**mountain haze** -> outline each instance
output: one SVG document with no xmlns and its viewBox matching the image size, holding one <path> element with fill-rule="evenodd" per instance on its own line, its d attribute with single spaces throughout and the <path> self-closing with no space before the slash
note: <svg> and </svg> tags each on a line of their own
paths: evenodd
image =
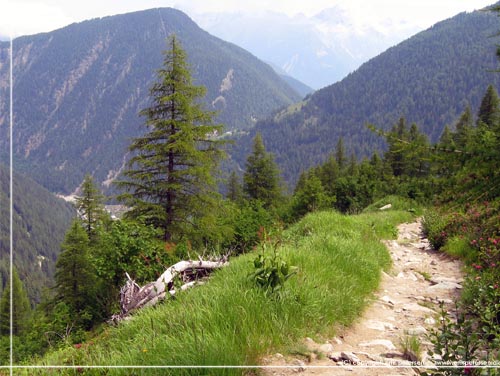
<svg viewBox="0 0 500 376">
<path fill-rule="evenodd" d="M 81 22 L 52 32 L 17 38 L 14 42 L 14 155 L 16 166 L 52 191 L 69 194 L 79 186 L 86 172 L 94 174 L 96 181 L 105 181 L 107 185 L 116 177 L 124 163 L 129 140 L 143 131 L 144 120 L 137 113 L 148 105 L 149 88 L 155 78 L 155 73 L 162 65 L 162 52 L 166 47 L 165 40 L 169 34 L 176 33 L 188 55 L 195 84 L 207 86 L 206 109 L 220 111 L 217 121 L 225 124 L 228 130 L 250 128 L 258 118 L 300 99 L 299 95 L 268 66 L 243 49 L 214 37 L 201 29 L 184 13 L 170 8 L 161 8 Z M 0 107 L 0 150 L 6 151 L 8 116 L 8 102 L 2 100 Z M 0 64 L 0 97 L 8 98 L 8 63 Z M 8 61 L 8 43 L 0 43 L 0 55 L 4 62 Z"/>
<path fill-rule="evenodd" d="M 399 42 L 421 30 L 414 26 L 386 21 L 384 25 L 363 24 L 339 4 L 312 16 L 299 14 L 292 17 L 282 13 L 263 10 L 255 13 L 242 13 L 244 12 L 202 14 L 194 16 L 201 26 L 211 33 L 246 49 L 265 61 L 270 61 L 288 74 L 316 90 L 339 81 L 366 61 Z"/>
<path fill-rule="evenodd" d="M 367 122 L 388 130 L 402 116 L 410 123 L 415 122 L 432 141 L 438 140 L 445 126 L 452 125 L 468 105 L 476 109 L 490 82 L 500 89 L 500 74 L 491 72 L 498 67 L 495 52 L 498 38 L 492 38 L 499 30 L 498 17 L 494 14 L 482 11 L 470 13 L 463 13 L 441 22 L 388 50 L 364 64 L 356 71 L 337 83 L 317 91 L 300 102 L 258 123 L 249 136 L 239 141 L 241 154 L 237 158 L 242 163 L 251 146 L 251 140 L 256 132 L 261 133 L 269 151 L 274 153 L 287 181 L 293 184 L 301 172 L 314 165 L 323 162 L 334 149 L 339 137 L 343 137 L 348 153 L 355 153 L 358 157 L 370 155 L 374 149 L 383 147 L 382 140 L 366 128 Z"/>
</svg>

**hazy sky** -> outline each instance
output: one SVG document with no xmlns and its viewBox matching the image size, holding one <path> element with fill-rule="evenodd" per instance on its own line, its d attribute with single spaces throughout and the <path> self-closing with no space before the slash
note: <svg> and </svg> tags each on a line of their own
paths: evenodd
<svg viewBox="0 0 500 376">
<path fill-rule="evenodd" d="M 238 11 L 249 12 L 261 10 L 270 10 L 283 12 L 291 16 L 302 13 L 308 16 L 315 14 L 324 9 L 339 5 L 347 9 L 354 19 L 361 23 L 382 23 L 388 21 L 408 24 L 417 26 L 422 29 L 426 28 L 441 20 L 452 16 L 463 11 L 470 11 L 490 5 L 495 0 L 307 0 L 254 0 L 250 1 L 234 0 L 77 0 L 0 0 L 0 36 L 17 36 L 53 30 L 67 25 L 71 23 L 87 19 L 157 7 L 174 7 L 184 11 L 196 21 L 200 14 L 208 12 L 229 12 Z"/>
</svg>

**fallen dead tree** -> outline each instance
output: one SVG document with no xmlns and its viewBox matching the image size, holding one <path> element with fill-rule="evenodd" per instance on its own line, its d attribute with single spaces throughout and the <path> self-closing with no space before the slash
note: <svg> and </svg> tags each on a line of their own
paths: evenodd
<svg viewBox="0 0 500 376">
<path fill-rule="evenodd" d="M 181 261 L 171 266 L 154 282 L 149 283 L 141 287 L 126 273 L 127 281 L 120 291 L 120 304 L 121 312 L 111 318 L 110 322 L 115 323 L 123 319 L 132 312 L 146 306 L 152 306 L 165 299 L 168 294 L 172 296 L 176 294 L 176 290 L 185 290 L 198 284 L 202 284 L 204 279 L 214 270 L 227 265 L 227 257 L 217 261 L 206 261 L 202 260 L 196 261 L 191 260 L 187 261 Z M 176 280 L 180 281 L 180 288 L 175 286 Z"/>
</svg>

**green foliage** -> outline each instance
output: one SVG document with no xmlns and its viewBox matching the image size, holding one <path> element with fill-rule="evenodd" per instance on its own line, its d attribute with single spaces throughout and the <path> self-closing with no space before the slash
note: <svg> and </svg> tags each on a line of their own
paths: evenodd
<svg viewBox="0 0 500 376">
<path fill-rule="evenodd" d="M 214 176 L 219 159 L 223 156 L 221 143 L 213 136 L 222 130 L 222 125 L 212 125 L 213 113 L 205 111 L 201 108 L 200 100 L 205 94 L 205 88 L 193 85 L 187 62 L 187 57 L 177 38 L 174 36 L 169 38 L 163 66 L 158 72 L 157 82 L 153 84 L 150 91 L 151 105 L 142 111 L 141 115 L 145 116 L 149 133 L 134 139 L 129 149 L 134 155 L 128 163 L 128 168 L 123 174 L 128 180 L 120 180 L 117 184 L 129 192 L 118 197 L 133 209 L 126 214 L 133 218 L 143 217 L 147 222 L 163 230 L 164 241 L 177 241 L 196 231 L 197 223 L 214 210 L 218 196 L 216 192 Z"/>
<path fill-rule="evenodd" d="M 244 183 L 243 190 L 248 199 L 254 201 L 259 201 L 263 204 L 264 208 L 269 209 L 278 205 L 282 197 L 279 172 L 272 155 L 266 152 L 261 135 L 257 134 L 254 139 L 253 150 L 247 159 L 245 171 L 243 178 Z"/>
<path fill-rule="evenodd" d="M 399 219 L 409 220 L 409 214 L 401 212 L 366 214 L 350 217 L 331 212 L 317 212 L 307 216 L 283 233 L 283 247 L 279 250 L 280 258 L 299 268 L 296 275 L 288 280 L 279 299 L 271 299 L 247 277 L 255 270 L 253 263 L 258 253 L 246 254 L 232 260 L 228 266 L 214 274 L 209 283 L 182 294 L 165 304 L 138 312 L 133 319 L 115 328 L 108 328 L 90 342 L 82 343 L 79 348 L 66 346 L 45 356 L 37 364 L 128 365 L 255 365 L 263 355 L 275 351 L 285 352 L 306 336 L 333 336 L 335 327 L 350 324 L 363 310 L 380 279 L 381 268 L 389 266 L 390 256 L 377 235 L 379 227 L 395 226 Z M 188 374 L 241 374 L 241 369 L 188 369 Z M 151 374 L 165 374 L 165 369 L 151 370 Z M 116 374 L 127 374 L 130 370 L 115 369 Z M 370 224 L 374 222 L 378 223 L 375 231 Z"/>
<path fill-rule="evenodd" d="M 430 341 L 433 345 L 433 349 L 428 351 L 429 356 L 436 355 L 443 366 L 451 365 L 451 368 L 441 368 L 436 372 L 422 372 L 421 375 L 464 375 L 464 370 L 472 361 L 477 360 L 475 352 L 479 349 L 478 337 L 471 320 L 466 320 L 460 312 L 456 318 L 452 318 L 448 313 L 444 307 L 444 303 L 441 301 L 440 324 L 439 329 L 432 330 L 428 336 Z"/>
<path fill-rule="evenodd" d="M 291 206 L 291 217 L 295 219 L 299 218 L 310 212 L 312 212 L 330 207 L 334 198 L 328 196 L 321 181 L 313 171 L 302 174 L 296 187 Z"/>
<path fill-rule="evenodd" d="M 258 200 L 253 202 L 245 202 L 240 206 L 234 209 L 236 214 L 235 215 L 232 223 L 234 230 L 234 240 L 230 241 L 229 248 L 234 249 L 235 253 L 243 253 L 253 248 L 259 241 L 259 232 L 264 228 L 269 228 L 274 224 L 274 219 L 270 212 L 269 213 Z"/>
<path fill-rule="evenodd" d="M 13 226 L 12 230 L 14 249 L 14 263 L 32 306 L 39 302 L 44 288 L 53 284 L 53 279 L 56 259 L 60 251 L 60 245 L 64 238 L 65 233 L 75 214 L 73 206 L 56 197 L 51 193 L 30 179 L 13 171 Z M 10 266 L 9 257 L 10 252 L 9 225 L 9 215 L 7 215 L 9 206 L 9 170 L 0 163 L 0 207 L 2 211 L 0 218 L 0 292 L 5 288 L 8 278 Z"/>
<path fill-rule="evenodd" d="M 104 208 L 104 202 L 105 198 L 97 187 L 95 186 L 93 178 L 90 174 L 87 174 L 84 179 L 81 189 L 81 196 L 75 198 L 75 205 L 78 211 L 78 213 L 84 224 L 87 235 L 90 241 L 94 242 L 96 238 L 97 227 L 99 223 L 106 219 L 107 215 Z"/>
<path fill-rule="evenodd" d="M 61 246 L 62 251 L 57 260 L 55 277 L 56 283 L 56 301 L 63 302 L 68 306 L 71 313 L 72 322 L 76 327 L 89 329 L 92 325 L 99 313 L 97 307 L 96 300 L 96 274 L 89 255 L 89 240 L 87 234 L 80 221 L 74 220 L 66 235 L 64 242 Z"/>
<path fill-rule="evenodd" d="M 437 212 L 432 210 L 428 210 L 425 215 L 422 222 L 423 227 L 423 231 L 425 235 L 428 239 L 431 245 L 435 250 L 439 250 L 445 243 L 448 236 L 446 230 L 448 223 L 446 216 L 442 213 Z"/>
<path fill-rule="evenodd" d="M 146 102 L 153 72 L 161 65 L 165 39 L 175 32 L 186 49 L 193 72 L 194 83 L 207 87 L 207 94 L 203 101 L 207 108 L 218 110 L 217 121 L 226 124 L 230 130 L 248 128 L 254 125 L 256 117 L 265 116 L 283 106 L 291 104 L 301 99 L 269 66 L 241 48 L 213 36 L 200 29 L 186 14 L 171 8 L 159 8 L 79 22 L 53 32 L 18 38 L 13 58 L 17 61 L 29 46 L 39 52 L 16 75 L 16 86 L 14 93 L 16 120 L 14 156 L 17 168 L 54 192 L 69 194 L 80 185 L 87 171 L 91 171 L 97 184 L 110 180 L 109 171 L 119 171 L 131 139 L 139 135 L 137 127 L 137 112 Z M 7 118 L 0 120 L 0 154 L 3 159 L 8 151 Z M 88 68 L 74 84 L 67 86 L 82 63 Z M 0 96 L 8 107 L 8 87 L 1 86 Z M 7 56 L 9 44 L 0 41 L 0 55 Z M 8 68 L 4 63 L 0 68 L 0 76 L 8 77 Z M 41 130 L 32 124 L 44 124 L 43 139 L 36 135 Z M 221 93 L 222 82 L 231 83 L 230 88 Z M 64 85 L 72 90 L 59 90 Z M 0 112 L 7 113 L 7 107 L 3 107 Z M 34 145 L 30 140 L 38 139 Z"/>
<path fill-rule="evenodd" d="M 297 273 L 297 268 L 289 265 L 287 261 L 283 260 L 278 251 L 280 247 L 281 240 L 279 239 L 274 241 L 262 227 L 260 234 L 261 241 L 260 246 L 260 251 L 256 258 L 254 259 L 253 264 L 255 268 L 254 272 L 250 274 L 250 277 L 258 287 L 263 289 L 268 295 L 272 295 L 277 292 L 281 291 L 286 281 L 292 276 Z"/>
<path fill-rule="evenodd" d="M 31 309 L 26 292 L 15 268 L 13 268 L 12 282 L 12 304 L 12 316 L 10 315 L 11 311 L 10 300 L 11 295 L 10 280 L 3 292 L 0 301 L 0 335 L 9 336 L 11 333 L 11 319 L 12 321 L 12 335 L 17 336 L 22 335 L 30 327 L 28 327 L 31 314 Z"/>
<path fill-rule="evenodd" d="M 343 138 L 346 157 L 353 152 L 359 159 L 370 156 L 374 150 L 380 150 L 386 147 L 382 140 L 378 139 L 364 127 L 368 123 L 381 125 L 388 132 L 402 115 L 407 119 L 408 124 L 416 123 L 432 143 L 438 142 L 446 125 L 454 124 L 468 102 L 472 108 L 478 108 L 485 89 L 490 84 L 497 88 L 500 84 L 500 76 L 490 72 L 498 67 L 492 52 L 495 48 L 496 39 L 487 37 L 497 34 L 498 24 L 497 16 L 488 12 L 478 11 L 459 15 L 438 23 L 428 30 L 419 33 L 367 62 L 341 81 L 316 91 L 306 99 L 300 108 L 290 107 L 279 112 L 274 117 L 259 121 L 253 131 L 239 143 L 238 155 L 232 155 L 241 165 L 251 146 L 251 141 L 256 133 L 261 133 L 266 142 L 267 150 L 273 153 L 287 183 L 293 187 L 303 171 L 326 161 L 339 140 Z"/>
<path fill-rule="evenodd" d="M 99 230 L 99 240 L 92 250 L 91 259 L 96 269 L 96 274 L 105 284 L 106 288 L 111 289 L 110 299 L 116 300 L 118 290 L 126 281 L 126 272 L 141 285 L 157 279 L 175 260 L 173 249 L 169 249 L 165 243 L 161 241 L 161 230 L 136 222 L 125 220 L 113 221 L 107 228 Z"/>
</svg>

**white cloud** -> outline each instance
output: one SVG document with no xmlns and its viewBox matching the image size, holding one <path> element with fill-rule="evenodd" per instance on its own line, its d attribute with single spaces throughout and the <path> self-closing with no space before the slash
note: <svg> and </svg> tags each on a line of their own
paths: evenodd
<svg viewBox="0 0 500 376">
<path fill-rule="evenodd" d="M 65 14 L 64 10 L 60 7 L 40 2 L 19 1 L 11 0 L 3 0 L 0 15 L 0 35 L 15 37 L 22 35 L 38 33 L 43 31 L 47 31 L 62 27 L 71 23 L 73 19 Z"/>
</svg>

